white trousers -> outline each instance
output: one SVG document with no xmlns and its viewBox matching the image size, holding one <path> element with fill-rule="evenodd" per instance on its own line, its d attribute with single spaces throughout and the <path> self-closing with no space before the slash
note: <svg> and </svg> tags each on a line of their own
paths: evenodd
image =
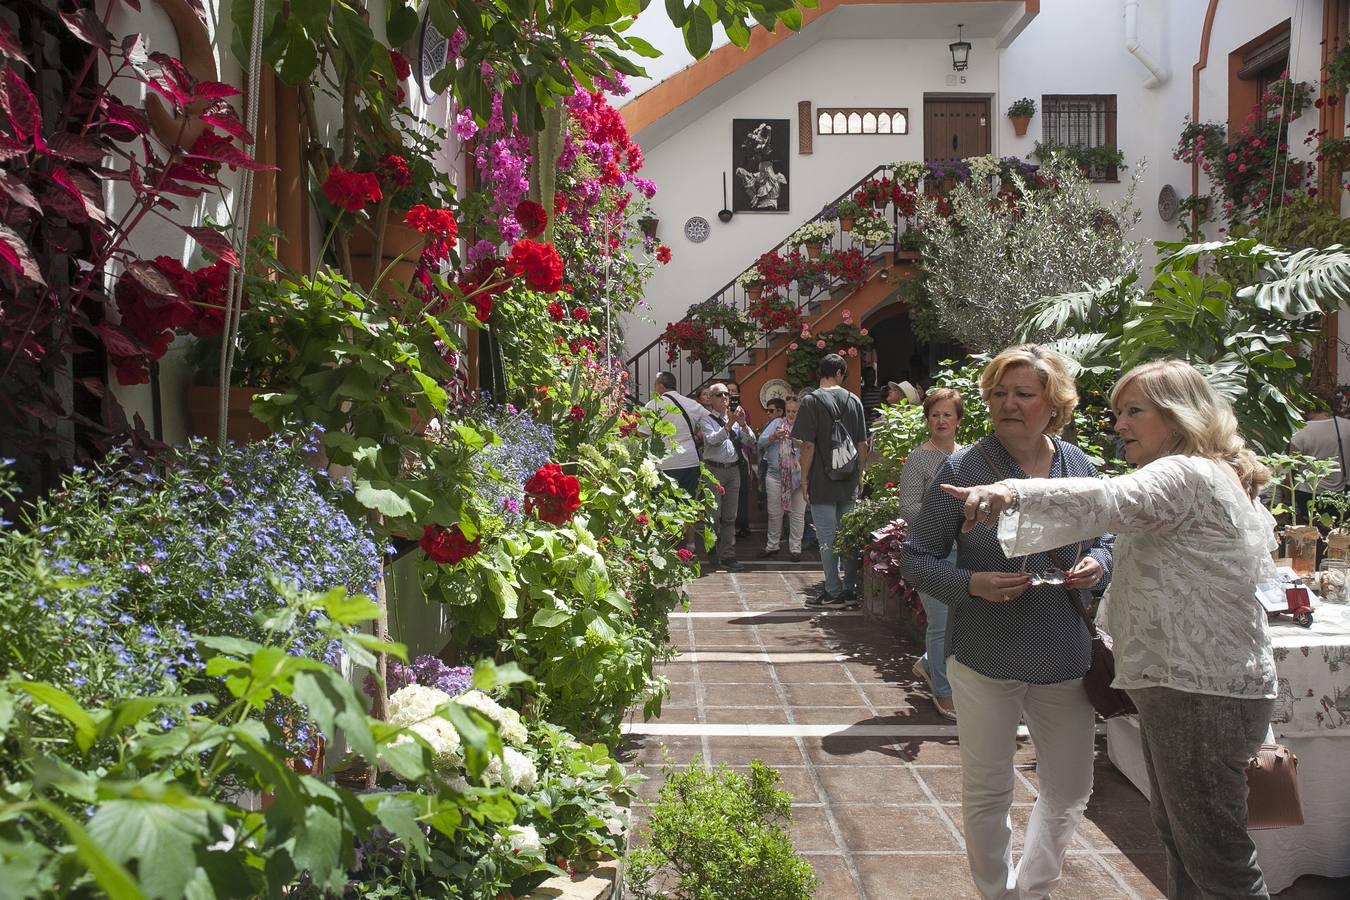
<svg viewBox="0 0 1350 900">
<path fill-rule="evenodd" d="M 766 549 L 772 551 L 779 550 L 784 512 L 782 505 L 783 484 L 780 478 L 775 478 L 771 473 L 765 479 L 768 513 L 766 541 Z M 805 501 L 800 487 L 792 493 L 790 500 L 789 519 L 789 549 L 791 553 L 800 553 L 802 549 L 805 509 Z"/>
<path fill-rule="evenodd" d="M 1063 861 L 1092 790 L 1095 724 L 1094 711 L 1084 692 L 1081 679 L 1046 685 L 988 678 L 949 656 L 947 670 L 957 711 L 963 787 L 962 813 L 969 865 L 977 888 L 985 900 L 1038 900 L 1049 897 L 1060 880 Z M 1035 748 L 1039 793 L 1028 824 L 1023 855 L 1017 869 L 1012 868 L 1010 810 L 1015 782 L 1014 759 L 1018 724 L 1025 717 Z"/>
</svg>

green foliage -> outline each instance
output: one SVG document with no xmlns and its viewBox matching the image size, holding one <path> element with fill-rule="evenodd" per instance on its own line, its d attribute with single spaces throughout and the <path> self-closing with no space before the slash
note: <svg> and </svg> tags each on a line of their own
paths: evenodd
<svg viewBox="0 0 1350 900">
<path fill-rule="evenodd" d="M 1125 168 L 1123 152 L 1114 146 L 1105 144 L 1092 146 L 1071 144 L 1043 143 L 1037 140 L 1031 155 L 1044 163 L 1051 163 L 1055 158 L 1070 161 L 1078 166 L 1084 177 L 1097 181 L 1106 180 L 1115 180 L 1117 171 Z"/>
<path fill-rule="evenodd" d="M 816 882 L 809 863 L 795 852 L 783 824 L 791 819 L 791 796 L 778 787 L 780 775 L 756 759 L 746 775 L 723 766 L 709 772 L 697 756 L 686 771 L 665 770 L 666 781 L 652 810 L 646 845 L 629 854 L 627 884 L 638 900 L 668 897 L 677 900 L 806 900 L 814 896 Z"/>
<path fill-rule="evenodd" d="M 1007 110 L 1007 115 L 1009 118 L 1020 117 L 1025 117 L 1029 118 L 1035 115 L 1036 109 L 1036 102 L 1031 98 L 1022 98 L 1013 102 Z"/>
<path fill-rule="evenodd" d="M 1272 209 L 1266 210 L 1249 223 L 1238 223 L 1230 230 L 1233 238 L 1252 237 L 1267 245 L 1290 251 L 1350 244 L 1350 219 L 1343 219 L 1335 208 L 1328 205 L 1323 198 L 1312 196 L 1302 191 L 1296 191 L 1287 201 Z"/>
<path fill-rule="evenodd" d="M 744 347 L 753 343 L 757 333 L 754 323 L 747 320 L 743 312 L 733 304 L 722 302 L 719 297 L 713 297 L 693 305 L 687 310 L 686 318 L 711 330 L 721 330 L 732 343 Z M 709 367 L 713 371 L 717 371 L 721 367 Z"/>
<path fill-rule="evenodd" d="M 1312 362 L 1295 350 L 1318 339 L 1325 313 L 1337 308 L 1350 290 L 1350 255 L 1338 247 L 1285 252 L 1248 238 L 1198 244 L 1158 243 L 1162 258 L 1146 291 L 1138 289 L 1134 276 L 1100 284 L 1093 290 L 1047 297 L 1030 306 L 1021 334 L 1055 336 L 1050 344 L 1085 370 L 1109 378 L 1151 359 L 1173 356 L 1198 366 L 1219 393 L 1233 402 L 1244 437 L 1266 450 L 1285 447 L 1302 420 L 1300 408 L 1311 402 L 1307 387 Z"/>
<path fill-rule="evenodd" d="M 787 379 L 794 388 L 801 389 L 814 384 L 819 378 L 818 367 L 821 359 L 827 354 L 836 353 L 847 358 L 861 354 L 875 346 L 873 339 L 856 324 L 847 321 L 812 336 L 806 327 L 790 346 L 787 362 Z"/>
<path fill-rule="evenodd" d="M 1335 501 L 1327 502 L 1328 498 L 1320 494 L 1319 487 L 1321 480 L 1340 472 L 1339 460 L 1333 459 L 1323 459 L 1295 452 L 1288 453 L 1280 452 L 1261 457 L 1261 461 L 1270 469 L 1273 483 L 1269 498 L 1271 513 L 1275 516 L 1290 514 L 1290 526 L 1298 526 L 1298 507 L 1294 500 L 1295 493 L 1302 492 L 1315 495 L 1309 510 L 1311 516 L 1320 507 L 1324 513 L 1341 508 L 1343 504 Z"/>
<path fill-rule="evenodd" d="M 839 522 L 834 541 L 834 552 L 844 559 L 859 559 L 862 555 L 863 548 L 870 540 L 873 532 L 901 516 L 897 481 L 888 488 L 884 486 L 876 488 L 870 497 L 860 500 Z"/>
</svg>

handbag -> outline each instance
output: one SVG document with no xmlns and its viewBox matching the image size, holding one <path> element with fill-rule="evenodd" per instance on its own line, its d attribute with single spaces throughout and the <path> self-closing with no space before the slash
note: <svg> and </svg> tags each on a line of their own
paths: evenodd
<svg viewBox="0 0 1350 900">
<path fill-rule="evenodd" d="M 1304 825 L 1304 817 L 1297 777 L 1297 757 L 1284 745 L 1267 743 L 1262 745 L 1247 767 L 1248 801 L 1248 829 L 1269 829 Z"/>
<path fill-rule="evenodd" d="M 1121 715 L 1137 713 L 1137 709 L 1125 691 L 1111 687 L 1116 671 L 1112 647 L 1108 639 L 1098 631 L 1095 623 L 1082 603 L 1076 590 L 1065 588 L 1065 595 L 1086 625 L 1091 639 L 1091 659 L 1089 668 L 1083 677 L 1083 687 L 1096 713 L 1106 720 Z M 976 444 L 989 467 L 1001 479 L 1006 477 L 982 444 Z"/>
</svg>

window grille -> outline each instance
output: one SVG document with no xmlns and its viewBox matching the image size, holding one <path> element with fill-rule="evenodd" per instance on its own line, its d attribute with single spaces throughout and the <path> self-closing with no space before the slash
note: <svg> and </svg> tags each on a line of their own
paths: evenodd
<svg viewBox="0 0 1350 900">
<path fill-rule="evenodd" d="M 1117 131 L 1116 95 L 1043 95 L 1041 106 L 1042 140 L 1045 146 L 1079 148 L 1116 147 Z M 1090 174 L 1096 181 L 1113 181 L 1117 179 L 1116 166 L 1101 171 L 1093 170 Z"/>
</svg>

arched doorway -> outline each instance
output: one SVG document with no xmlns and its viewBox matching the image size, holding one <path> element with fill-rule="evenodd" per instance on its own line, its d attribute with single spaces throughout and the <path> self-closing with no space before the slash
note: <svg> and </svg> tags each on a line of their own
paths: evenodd
<svg viewBox="0 0 1350 900">
<path fill-rule="evenodd" d="M 873 361 L 877 371 L 877 383 L 883 385 L 889 381 L 907 381 L 926 387 L 930 384 L 941 360 L 962 358 L 965 354 L 959 345 L 946 343 L 930 344 L 918 338 L 913 331 L 907 309 L 902 301 L 895 297 L 866 316 L 863 323 L 874 342 Z"/>
</svg>

